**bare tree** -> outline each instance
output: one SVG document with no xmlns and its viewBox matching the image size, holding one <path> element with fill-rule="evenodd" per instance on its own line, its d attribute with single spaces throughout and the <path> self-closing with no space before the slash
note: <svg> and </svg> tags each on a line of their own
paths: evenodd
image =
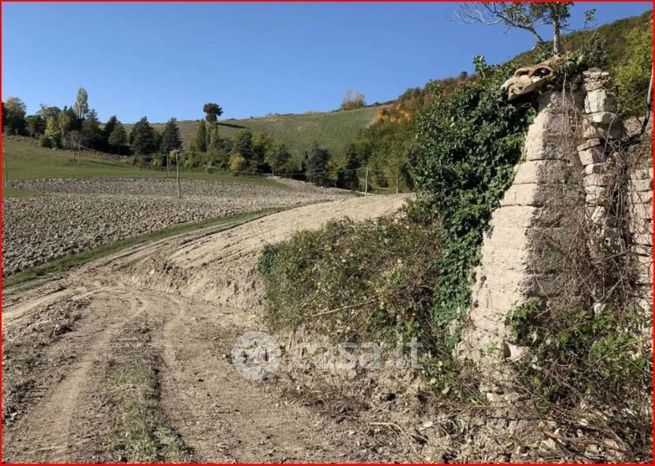
<svg viewBox="0 0 655 466">
<path fill-rule="evenodd" d="M 66 141 L 68 146 L 75 150 L 77 159 L 77 164 L 80 165 L 80 153 L 82 145 L 82 133 L 78 130 L 71 130 L 66 137 Z"/>
<path fill-rule="evenodd" d="M 535 2 L 476 2 L 474 3 L 464 3 L 455 13 L 456 20 L 466 24 L 483 24 L 490 25 L 503 24 L 509 28 L 516 28 L 530 32 L 536 39 L 538 44 L 546 42 L 537 29 L 539 25 L 548 25 L 552 26 L 553 42 L 553 53 L 558 54 L 562 53 L 561 34 L 567 27 L 573 2 L 551 2 L 547 3 Z"/>
</svg>

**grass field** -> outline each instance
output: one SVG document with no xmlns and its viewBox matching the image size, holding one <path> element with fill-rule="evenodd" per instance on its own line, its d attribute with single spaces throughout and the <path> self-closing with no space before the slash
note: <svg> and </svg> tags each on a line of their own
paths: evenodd
<svg viewBox="0 0 655 466">
<path fill-rule="evenodd" d="M 9 181 L 13 180 L 55 178 L 131 177 L 167 177 L 165 170 L 145 169 L 134 166 L 126 157 L 118 157 L 96 153 L 81 153 L 79 166 L 74 151 L 56 150 L 40 147 L 37 141 L 27 138 L 4 137 L 3 142 L 3 174 Z M 257 176 L 235 176 L 229 173 L 207 173 L 203 171 L 181 171 L 181 178 L 234 182 L 249 184 L 281 186 L 274 180 Z M 12 197 L 29 195 L 34 193 L 14 189 L 10 187 L 3 187 L 3 197 Z"/>
<path fill-rule="evenodd" d="M 231 137 L 242 128 L 261 131 L 274 137 L 277 141 L 286 144 L 292 154 L 298 157 L 302 155 L 305 150 L 309 149 L 314 141 L 334 152 L 342 151 L 357 135 L 359 131 L 372 123 L 376 114 L 383 106 L 375 106 L 346 111 L 324 112 L 317 112 L 294 115 L 278 115 L 237 120 L 233 119 L 219 121 L 222 136 Z M 198 127 L 198 121 L 178 121 L 183 141 L 187 144 L 194 138 Z M 152 125 L 161 132 L 164 125 L 159 123 Z"/>
</svg>

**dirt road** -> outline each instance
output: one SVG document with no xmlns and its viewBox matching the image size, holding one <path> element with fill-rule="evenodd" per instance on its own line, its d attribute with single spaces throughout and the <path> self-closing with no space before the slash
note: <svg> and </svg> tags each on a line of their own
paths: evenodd
<svg viewBox="0 0 655 466">
<path fill-rule="evenodd" d="M 316 461 L 383 461 L 408 459 L 388 438 L 376 437 L 354 421 L 333 418 L 284 394 L 273 382 L 254 382 L 238 377 L 229 359 L 230 349 L 237 337 L 248 330 L 263 329 L 260 285 L 254 269 L 260 249 L 266 244 L 283 240 L 300 230 L 318 228 L 329 220 L 346 215 L 357 220 L 383 215 L 399 208 L 407 198 L 400 196 L 374 196 L 353 198 L 288 210 L 222 231 L 205 230 L 133 248 L 77 269 L 63 278 L 31 290 L 12 292 L 3 297 L 3 458 L 4 462 L 153 461 L 249 462 Z"/>
</svg>

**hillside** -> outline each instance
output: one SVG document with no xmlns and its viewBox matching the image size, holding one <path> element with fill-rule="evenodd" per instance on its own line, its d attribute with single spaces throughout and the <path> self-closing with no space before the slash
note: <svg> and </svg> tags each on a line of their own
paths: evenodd
<svg viewBox="0 0 655 466">
<path fill-rule="evenodd" d="M 573 31 L 563 37 L 563 43 L 567 50 L 576 50 L 581 48 L 592 38 L 592 34 L 596 34 L 600 39 L 604 46 L 604 51 L 607 55 L 607 66 L 613 68 L 625 58 L 625 53 L 628 41 L 629 33 L 634 30 L 643 30 L 650 27 L 650 20 L 652 16 L 652 11 L 648 11 L 640 15 L 621 19 L 598 27 L 594 29 Z M 530 50 L 517 55 L 512 61 L 522 65 L 534 63 L 536 54 L 536 50 Z"/>
<path fill-rule="evenodd" d="M 294 115 L 277 115 L 244 119 L 235 119 L 223 120 L 219 122 L 223 136 L 232 136 L 238 131 L 245 128 L 264 132 L 274 137 L 277 141 L 286 144 L 292 154 L 299 157 L 315 141 L 334 152 L 342 151 L 349 142 L 354 140 L 360 130 L 367 127 L 374 121 L 376 113 L 385 106 L 380 105 L 345 111 L 323 112 L 311 112 Z M 196 133 L 199 121 L 178 121 L 183 141 L 187 144 L 192 140 Z M 159 132 L 163 129 L 164 123 L 152 124 Z"/>
<path fill-rule="evenodd" d="M 9 182 L 17 180 L 28 180 L 52 178 L 111 178 L 115 177 L 130 178 L 159 178 L 166 177 L 166 170 L 161 170 L 137 167 L 131 162 L 131 158 L 113 156 L 97 152 L 81 152 L 79 165 L 73 151 L 65 150 L 55 150 L 42 147 L 32 139 L 20 137 L 3 137 L 4 166 L 4 174 Z M 259 176 L 235 176 L 227 172 L 209 173 L 202 171 L 182 170 L 181 177 L 189 179 L 199 179 L 211 181 L 228 181 L 243 184 L 260 184 L 272 186 L 280 186 L 275 180 Z M 29 194 L 21 191 L 13 189 L 8 185 L 3 190 L 3 197 L 11 197 Z"/>
</svg>

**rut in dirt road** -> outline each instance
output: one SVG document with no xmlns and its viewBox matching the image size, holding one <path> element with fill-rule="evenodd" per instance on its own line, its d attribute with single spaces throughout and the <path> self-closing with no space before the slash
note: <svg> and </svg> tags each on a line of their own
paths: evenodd
<svg viewBox="0 0 655 466">
<path fill-rule="evenodd" d="M 396 454 L 391 441 L 381 446 L 366 437 L 366 431 L 326 416 L 284 396 L 273 383 L 256 383 L 238 377 L 229 360 L 230 348 L 238 336 L 248 330 L 263 329 L 260 285 L 254 269 L 260 249 L 266 244 L 281 241 L 300 230 L 317 228 L 342 215 L 359 221 L 393 212 L 401 207 L 407 196 L 371 196 L 302 207 L 279 213 L 222 231 L 215 227 L 137 247 L 81 267 L 64 278 L 32 290 L 15 292 L 5 299 L 3 334 L 4 343 L 3 438 L 4 460 L 12 462 L 67 461 L 176 461 L 239 462 L 410 460 L 401 447 Z"/>
</svg>

